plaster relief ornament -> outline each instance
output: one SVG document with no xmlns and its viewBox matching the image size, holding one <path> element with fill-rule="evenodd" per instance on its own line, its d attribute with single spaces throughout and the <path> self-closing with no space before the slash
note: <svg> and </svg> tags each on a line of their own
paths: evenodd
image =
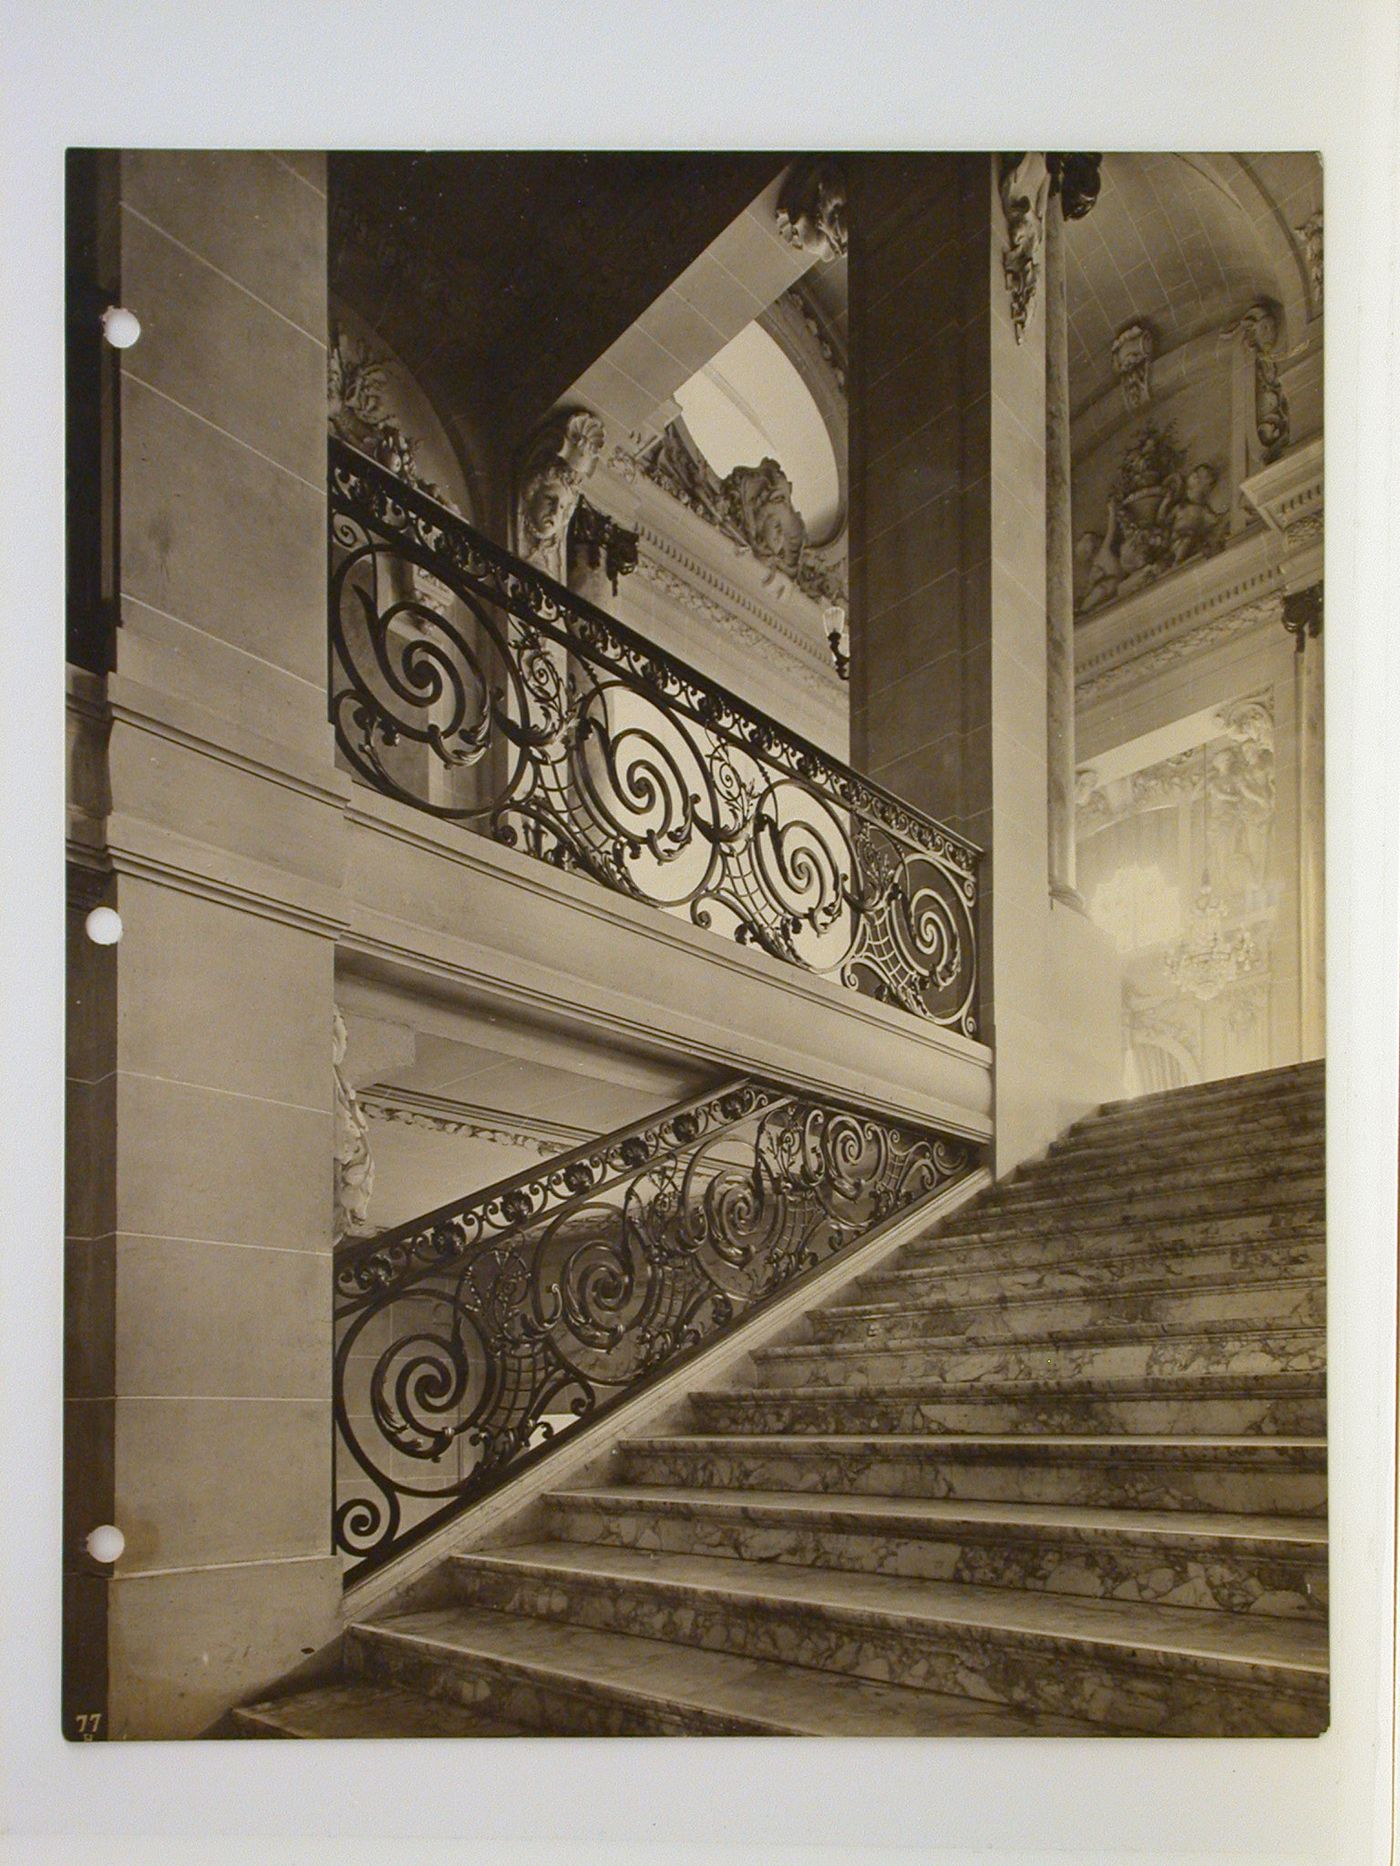
<svg viewBox="0 0 1400 1866">
<path fill-rule="evenodd" d="M 521 558 L 561 583 L 567 583 L 567 533 L 584 484 L 595 470 L 607 438 L 602 421 L 586 411 L 577 411 L 549 422 L 527 450 L 516 502 L 517 547 Z"/>
<path fill-rule="evenodd" d="M 1318 310 L 1323 306 L 1323 211 L 1319 209 L 1295 229 L 1302 242 L 1313 303 Z"/>
<path fill-rule="evenodd" d="M 742 552 L 749 554 L 773 577 L 783 577 L 821 606 L 850 607 L 846 584 L 838 567 L 809 544 L 805 520 L 794 505 L 792 484 L 776 459 L 767 456 L 755 466 L 738 465 L 721 480 L 709 463 L 679 417 L 638 458 L 639 469 L 654 483 L 729 537 Z"/>
<path fill-rule="evenodd" d="M 1119 380 L 1126 406 L 1135 411 L 1145 406 L 1151 399 L 1150 373 L 1154 350 L 1154 340 L 1152 330 L 1143 323 L 1134 323 L 1128 326 L 1113 339 L 1111 350 L 1114 371 Z"/>
<path fill-rule="evenodd" d="M 1045 210 L 1051 181 L 1044 155 L 1036 153 L 1002 154 L 999 165 L 999 194 L 1006 222 L 1007 242 L 1002 255 L 1003 274 L 1010 297 L 1012 325 L 1017 343 L 1022 343 L 1035 300 L 1042 261 Z"/>
<path fill-rule="evenodd" d="M 1263 464 L 1270 464 L 1279 458 L 1289 443 L 1291 428 L 1289 408 L 1275 355 L 1280 335 L 1277 313 L 1267 301 L 1258 301 L 1248 309 L 1238 323 L 1226 332 L 1227 336 L 1239 335 L 1241 342 L 1255 358 L 1255 425 Z"/>
<path fill-rule="evenodd" d="M 328 422 L 334 434 L 460 517 L 461 513 L 448 494 L 420 471 L 418 460 L 419 444 L 394 417 L 390 404 L 389 359 L 372 357 L 360 351 L 342 334 L 333 332 L 328 357 Z"/>
<path fill-rule="evenodd" d="M 338 1006 L 333 1015 L 334 1150 L 333 1155 L 333 1237 L 370 1235 L 374 1231 L 367 1218 L 373 1189 L 374 1169 L 369 1144 L 367 1119 L 344 1072 L 348 1042 L 347 1028 Z"/>
<path fill-rule="evenodd" d="M 784 240 L 814 260 L 825 264 L 846 255 L 848 242 L 846 219 L 847 192 L 844 178 L 836 164 L 826 157 L 796 164 L 783 187 L 776 208 L 777 229 Z"/>
<path fill-rule="evenodd" d="M 1104 530 L 1082 533 L 1075 545 L 1076 613 L 1087 614 L 1133 592 L 1194 557 L 1214 555 L 1225 545 L 1229 514 L 1216 510 L 1210 499 L 1219 479 L 1216 467 L 1203 461 L 1184 472 L 1185 454 L 1176 444 L 1171 424 L 1162 430 L 1149 422 L 1133 437 L 1110 484 Z"/>
</svg>

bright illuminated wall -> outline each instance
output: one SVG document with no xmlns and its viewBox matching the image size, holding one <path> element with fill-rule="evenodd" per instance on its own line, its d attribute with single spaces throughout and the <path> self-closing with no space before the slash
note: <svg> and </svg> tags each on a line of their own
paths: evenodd
<svg viewBox="0 0 1400 1866">
<path fill-rule="evenodd" d="M 1081 770 L 1078 809 L 1078 880 L 1090 917 L 1113 937 L 1125 965 L 1123 1017 L 1124 1093 L 1134 1094 L 1256 1070 L 1296 1059 L 1291 925 L 1297 896 L 1297 846 L 1292 812 L 1280 809 L 1278 734 L 1291 734 L 1291 716 L 1277 719 L 1274 690 L 1268 686 L 1149 733 Z"/>
</svg>

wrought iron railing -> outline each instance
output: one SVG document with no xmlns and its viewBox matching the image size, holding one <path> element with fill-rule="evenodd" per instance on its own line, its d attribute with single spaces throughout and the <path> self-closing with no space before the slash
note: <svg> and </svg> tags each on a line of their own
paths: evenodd
<svg viewBox="0 0 1400 1866">
<path fill-rule="evenodd" d="M 379 1236 L 342 1245 L 335 1255 L 335 1545 L 351 1559 L 347 1581 L 377 1567 L 548 1450 L 570 1428 L 600 1413 L 877 1225 L 973 1168 L 968 1143 L 745 1077 Z"/>
<path fill-rule="evenodd" d="M 360 777 L 382 792 L 746 943 L 940 1025 L 975 1034 L 977 849 L 499 547 L 434 501 L 333 437 L 330 444 L 330 709 L 341 753 Z"/>
</svg>

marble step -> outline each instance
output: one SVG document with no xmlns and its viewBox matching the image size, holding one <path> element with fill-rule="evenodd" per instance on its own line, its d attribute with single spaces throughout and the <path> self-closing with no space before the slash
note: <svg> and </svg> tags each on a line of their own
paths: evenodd
<svg viewBox="0 0 1400 1866">
<path fill-rule="evenodd" d="M 1171 1510 L 1190 1509 L 1322 1517 L 1326 1508 L 1326 1455 L 1322 1440 L 1075 1438 L 1070 1436 L 842 1435 L 674 1435 L 626 1439 L 618 1449 L 619 1481 L 642 1486 L 896 1496 Z"/>
<path fill-rule="evenodd" d="M 529 1728 L 530 1734 L 580 1736 L 970 1736 L 1095 1734 L 1097 1727 L 1042 1707 L 1019 1709 L 1000 1703 L 748 1658 L 683 1644 L 455 1605 L 354 1625 L 347 1632 L 347 1655 L 355 1673 L 489 1711 Z"/>
<path fill-rule="evenodd" d="M 1325 1106 L 1322 1098 L 1307 1092 L 1258 1101 L 1243 1107 L 1228 1104 L 1182 1109 L 1125 1108 L 1115 1112 L 1090 1114 L 1066 1130 L 1055 1144 L 1069 1148 L 1084 1140 L 1130 1146 L 1145 1140 L 1172 1138 L 1183 1146 L 1207 1142 L 1221 1135 L 1245 1130 L 1262 1135 L 1294 1134 L 1301 1139 L 1320 1141 L 1325 1133 Z"/>
<path fill-rule="evenodd" d="M 893 1344 L 929 1340 L 1021 1339 L 1029 1341 L 1134 1325 L 1147 1329 L 1235 1325 L 1279 1326 L 1320 1325 L 1325 1319 L 1325 1289 L 1321 1277 L 1311 1276 L 1242 1284 L 1201 1282 L 1188 1289 L 1158 1283 L 1120 1292 L 1099 1290 L 1083 1293 L 1045 1292 L 965 1303 L 927 1301 L 916 1306 L 905 1300 L 829 1305 L 808 1311 L 805 1318 L 813 1341 Z"/>
<path fill-rule="evenodd" d="M 1262 1186 L 1307 1175 L 1318 1176 L 1325 1172 L 1325 1152 L 1320 1148 L 1287 1147 L 1270 1153 L 1238 1152 L 1224 1159 L 1202 1156 L 1197 1148 L 1188 1146 L 1148 1154 L 1133 1145 L 1118 1144 L 1095 1150 L 1090 1158 L 1075 1154 L 1051 1155 L 1017 1168 L 1012 1176 L 998 1183 L 995 1196 L 1008 1197 L 1014 1194 L 1047 1195 L 1051 1190 L 1080 1189 L 1093 1196 L 1104 1195 L 1117 1188 L 1138 1193 L 1186 1188 L 1199 1194 L 1225 1188 L 1236 1190 L 1245 1185 Z"/>
<path fill-rule="evenodd" d="M 1068 1173 L 1059 1184 L 1031 1182 L 1003 1184 L 986 1196 L 984 1210 L 989 1213 L 1059 1210 L 1071 1218 L 1089 1210 L 1099 1214 L 1108 1208 L 1129 1217 L 1169 1214 L 1189 1215 L 1204 1208 L 1213 1213 L 1276 1207 L 1322 1198 L 1325 1192 L 1325 1173 L 1310 1166 L 1304 1170 L 1260 1174 L 1238 1179 L 1206 1181 L 1193 1172 L 1183 1172 L 1160 1184 L 1138 1183 L 1130 1173 L 1106 1174 L 1095 1180 Z"/>
<path fill-rule="evenodd" d="M 235 1733 L 242 1737 L 299 1739 L 462 1737 L 525 1735 L 527 1731 L 474 1707 L 363 1679 L 351 1678 L 238 1709 L 233 1715 Z"/>
<path fill-rule="evenodd" d="M 1321 1096 L 1325 1089 L 1325 1060 L 1318 1059 L 1312 1062 L 1281 1065 L 1270 1069 L 1214 1079 L 1204 1083 L 1156 1091 L 1136 1097 L 1119 1099 L 1103 1104 L 1102 1113 L 1187 1109 L 1219 1103 L 1248 1103 L 1291 1095 Z"/>
<path fill-rule="evenodd" d="M 1264 1253 L 1276 1246 L 1304 1241 L 1323 1260 L 1327 1238 L 1321 1200 L 1313 1210 L 1293 1207 L 1280 1214 L 1266 1209 L 1219 1219 L 1206 1215 L 1172 1224 L 1126 1225 L 1117 1220 L 1050 1225 L 1041 1223 L 993 1222 L 984 1210 L 974 1210 L 905 1245 L 891 1262 L 897 1270 L 946 1269 L 970 1270 L 1068 1264 L 1075 1266 L 1130 1255 L 1154 1255 L 1164 1260 L 1201 1248 L 1254 1249 Z"/>
<path fill-rule="evenodd" d="M 1309 1518 L 842 1495 L 795 1497 L 790 1493 L 628 1487 L 553 1493 L 548 1500 L 552 1540 L 866 1572 L 1281 1617 L 1325 1619 L 1327 1606 L 1326 1524 Z"/>
<path fill-rule="evenodd" d="M 974 1304 L 1053 1294 L 1068 1295 L 1167 1287 L 1185 1288 L 1226 1280 L 1241 1285 L 1312 1275 L 1321 1279 L 1325 1268 L 1325 1239 L 1320 1231 L 1315 1235 L 1299 1235 L 1291 1240 L 1225 1244 L 1209 1241 L 1181 1248 L 1166 1258 L 1156 1247 L 1124 1249 L 1084 1260 L 968 1268 L 951 1252 L 947 1262 L 904 1267 L 903 1259 L 857 1280 L 861 1299 L 873 1302 Z"/>
<path fill-rule="evenodd" d="M 1080 1388 L 1043 1381 L 973 1381 L 963 1386 L 920 1382 L 854 1389 L 842 1386 L 754 1387 L 690 1395 L 689 1407 L 701 1433 L 1035 1433 L 1319 1437 L 1325 1434 L 1326 1406 L 1323 1377 L 1259 1375 L 1243 1380 L 1218 1379 L 1101 1381 Z"/>
<path fill-rule="evenodd" d="M 1057 1340 L 1049 1337 L 1036 1342 L 982 1340 L 976 1344 L 888 1346 L 804 1343 L 776 1344 L 755 1350 L 751 1359 L 764 1384 L 786 1387 L 808 1384 L 884 1385 L 913 1379 L 951 1383 L 979 1381 L 1036 1380 L 1083 1384 L 1094 1380 L 1165 1375 L 1185 1376 L 1320 1373 L 1325 1369 L 1325 1329 L 1313 1327 L 1263 1331 L 1243 1328 L 1155 1334 L 1148 1339 L 1137 1329 Z"/>
<path fill-rule="evenodd" d="M 1268 1127 L 1256 1130 L 1252 1125 L 1230 1122 L 1216 1131 L 1192 1134 L 1159 1132 L 1130 1137 L 1105 1135 L 1092 1128 L 1053 1142 L 1045 1156 L 1020 1169 L 1025 1174 L 1071 1166 L 1086 1171 L 1111 1166 L 1160 1170 L 1189 1160 L 1200 1168 L 1203 1177 L 1226 1173 L 1235 1168 L 1249 1169 L 1263 1162 L 1308 1161 L 1319 1171 L 1325 1166 L 1325 1134 L 1320 1125 L 1301 1133 L 1292 1128 Z"/>
<path fill-rule="evenodd" d="M 904 1685 L 1145 1732 L 1179 1733 L 1203 1727 L 1219 1734 L 1305 1734 L 1319 1729 L 1326 1707 L 1326 1636 L 1321 1624 L 1126 1603 L 1056 1597 L 1008 1589 L 557 1543 L 545 1543 L 455 1556 L 449 1565 L 463 1604 L 576 1634 L 585 1629 L 796 1667 L 831 1682 L 854 1677 L 878 1684 L 895 1677 Z"/>
<path fill-rule="evenodd" d="M 1010 1200 L 992 1192 L 939 1226 L 940 1241 L 968 1234 L 1045 1235 L 1058 1239 L 1063 1247 L 1074 1245 L 1083 1233 L 1151 1229 L 1180 1233 L 1210 1231 L 1228 1237 L 1236 1220 L 1252 1218 L 1276 1234 L 1294 1223 L 1316 1223 L 1325 1218 L 1325 1199 L 1322 1184 L 1309 1177 L 1282 1188 L 1275 1199 L 1265 1190 L 1240 1201 L 1219 1188 L 1189 1198 L 1185 1193 L 1075 1200 L 1068 1198 Z"/>
</svg>

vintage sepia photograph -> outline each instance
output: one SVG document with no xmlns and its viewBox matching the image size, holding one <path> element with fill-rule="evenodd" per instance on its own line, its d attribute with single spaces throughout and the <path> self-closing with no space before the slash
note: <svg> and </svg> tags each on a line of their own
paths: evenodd
<svg viewBox="0 0 1400 1866">
<path fill-rule="evenodd" d="M 65 161 L 68 906 L 62 1733 L 72 1741 L 514 1737 L 1316 1738 L 1329 1729 L 1324 796 L 1324 189 L 1316 151 L 86 149 Z"/>
</svg>

